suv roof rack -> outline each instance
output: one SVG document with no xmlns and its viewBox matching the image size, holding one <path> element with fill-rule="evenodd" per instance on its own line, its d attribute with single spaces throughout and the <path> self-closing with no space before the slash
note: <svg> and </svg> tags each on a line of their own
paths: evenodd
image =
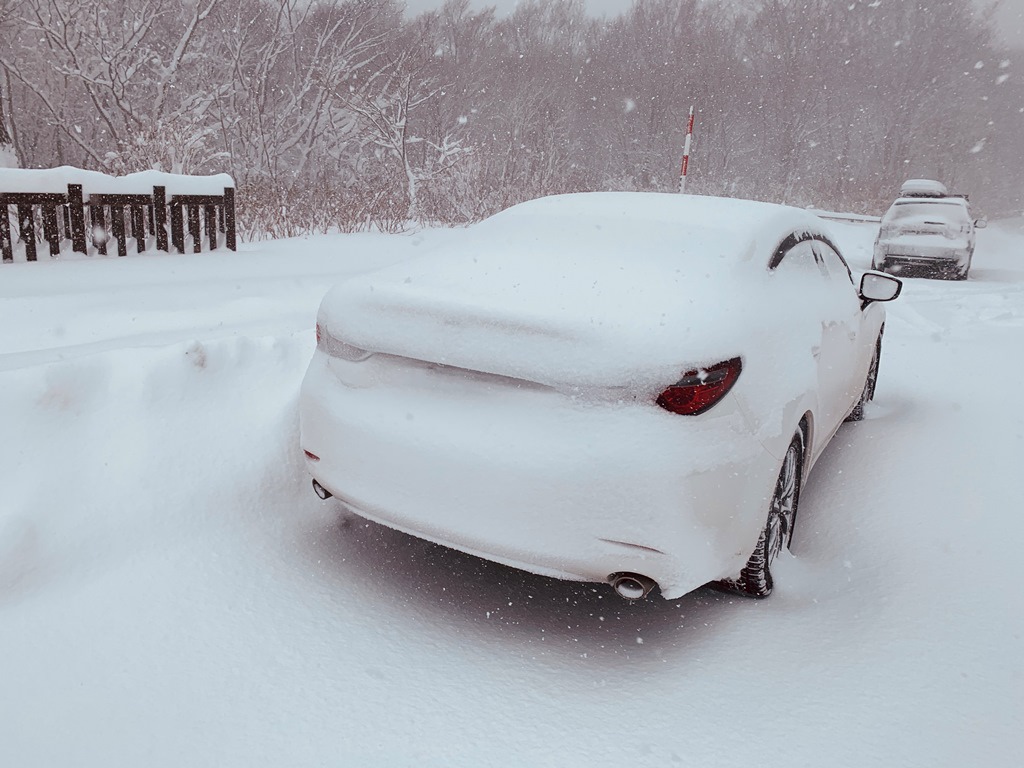
<svg viewBox="0 0 1024 768">
<path fill-rule="evenodd" d="M 900 187 L 900 195 L 904 197 L 943 197 L 949 195 L 946 187 L 942 182 L 932 179 L 914 178 L 905 180 Z"/>
</svg>

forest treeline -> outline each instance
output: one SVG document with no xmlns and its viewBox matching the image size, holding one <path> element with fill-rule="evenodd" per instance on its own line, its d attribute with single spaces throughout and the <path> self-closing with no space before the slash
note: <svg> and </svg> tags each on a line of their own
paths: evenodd
<svg viewBox="0 0 1024 768">
<path fill-rule="evenodd" d="M 455 224 L 473 221 L 521 200 L 559 192 L 606 189 L 671 191 L 677 187 L 687 109 L 697 107 L 688 191 L 872 213 L 881 210 L 907 176 L 938 177 L 994 214 L 1022 208 L 1019 164 L 1024 157 L 1024 95 L 1015 59 L 997 43 L 990 19 L 969 0 L 882 2 L 875 0 L 637 0 L 618 18 L 592 20 L 578 0 L 523 1 L 510 16 L 472 10 L 466 0 L 450 0 L 439 10 L 408 19 L 397 0 L 0 0 L 0 139 L 10 142 L 22 167 L 71 165 L 118 174 L 150 168 L 196 174 L 229 172 L 239 186 L 240 228 L 249 238 L 372 226 L 394 231 L 412 221 Z"/>
</svg>

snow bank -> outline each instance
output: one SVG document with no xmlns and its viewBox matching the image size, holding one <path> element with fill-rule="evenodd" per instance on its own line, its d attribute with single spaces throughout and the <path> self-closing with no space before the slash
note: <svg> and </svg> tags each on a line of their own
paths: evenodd
<svg viewBox="0 0 1024 768">
<path fill-rule="evenodd" d="M 189 480 L 208 472 L 217 480 L 219 498 L 238 506 L 240 497 L 251 503 L 287 475 L 298 476 L 298 466 L 288 468 L 298 449 L 277 440 L 278 433 L 292 431 L 293 414 L 281 408 L 293 395 L 313 343 L 308 332 L 276 337 L 245 337 L 207 342 L 194 341 L 144 349 L 128 348 L 2 373 L 5 397 L 18 408 L 3 408 L 5 433 L 19 436 L 0 445 L 0 463 L 19 480 L 4 491 L 9 513 L 0 518 L 0 593 L 20 592 L 47 583 L 86 576 L 102 563 L 127 557 L 157 534 L 168 539 L 188 534 L 188 528 L 202 523 L 182 520 L 176 509 L 196 509 L 208 490 Z M 267 454 L 259 461 L 247 451 L 246 444 L 266 446 Z M 237 376 L 260 383 L 258 387 L 242 385 Z M 214 436 L 203 425 L 221 423 Z"/>
<path fill-rule="evenodd" d="M 1013 408 L 1023 387 L 1024 267 L 1022 233 L 993 226 L 979 233 L 975 269 L 964 284 L 912 279 L 890 309 L 876 400 L 862 423 L 843 427 L 804 489 L 792 558 L 783 559 L 774 597 L 757 603 L 701 590 L 677 602 L 624 603 L 602 587 L 551 581 L 474 559 L 346 516 L 313 496 L 297 455 L 296 394 L 312 343 L 317 296 L 346 271 L 380 266 L 451 235 L 433 232 L 410 237 L 345 236 L 264 243 L 243 254 L 220 253 L 82 264 L 5 265 L 0 271 L 0 339 L 23 363 L 0 370 L 0 660 L 0 751 L 10 765 L 154 766 L 410 765 L 421 766 L 836 766 L 1019 767 L 1024 680 L 1021 582 L 1016 573 L 1022 530 L 1024 418 Z M 867 269 L 874 233 L 870 226 L 836 224 L 833 230 L 855 269 Z M 964 387 L 965 371 L 985 374 Z M 131 337 L 133 317 L 146 331 Z"/>
</svg>

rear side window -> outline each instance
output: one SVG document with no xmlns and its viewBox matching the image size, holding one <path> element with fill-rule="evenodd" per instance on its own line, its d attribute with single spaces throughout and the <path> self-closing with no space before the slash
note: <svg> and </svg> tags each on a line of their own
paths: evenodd
<svg viewBox="0 0 1024 768">
<path fill-rule="evenodd" d="M 817 257 L 811 248 L 812 233 L 804 233 L 793 233 L 788 236 L 780 243 L 768 264 L 768 269 L 774 271 L 784 263 L 790 266 L 800 265 L 809 268 L 817 262 Z"/>
<path fill-rule="evenodd" d="M 803 269 L 809 271 L 814 270 L 817 263 L 817 258 L 813 250 L 811 241 L 802 241 L 782 252 L 773 267 L 773 269 L 781 268 L 786 269 Z"/>
<path fill-rule="evenodd" d="M 840 253 L 827 243 L 823 241 L 813 241 L 813 247 L 819 258 L 824 265 L 829 275 L 835 279 L 847 279 L 852 286 L 854 284 L 852 273 L 847 263 Z"/>
<path fill-rule="evenodd" d="M 844 279 L 853 284 L 852 273 L 844 258 L 823 236 L 806 233 L 791 235 L 778 247 L 769 264 L 769 269 L 773 271 L 781 267 L 802 269 L 808 272 L 816 272 L 827 278 Z"/>
</svg>

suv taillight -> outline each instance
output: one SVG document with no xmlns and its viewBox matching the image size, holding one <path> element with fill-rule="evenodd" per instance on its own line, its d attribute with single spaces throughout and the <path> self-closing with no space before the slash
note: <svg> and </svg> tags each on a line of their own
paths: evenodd
<svg viewBox="0 0 1024 768">
<path fill-rule="evenodd" d="M 742 368 L 741 359 L 737 357 L 712 366 L 686 372 L 680 380 L 666 388 L 657 398 L 656 403 L 665 410 L 682 415 L 698 415 L 710 409 L 728 393 L 737 380 Z"/>
</svg>

